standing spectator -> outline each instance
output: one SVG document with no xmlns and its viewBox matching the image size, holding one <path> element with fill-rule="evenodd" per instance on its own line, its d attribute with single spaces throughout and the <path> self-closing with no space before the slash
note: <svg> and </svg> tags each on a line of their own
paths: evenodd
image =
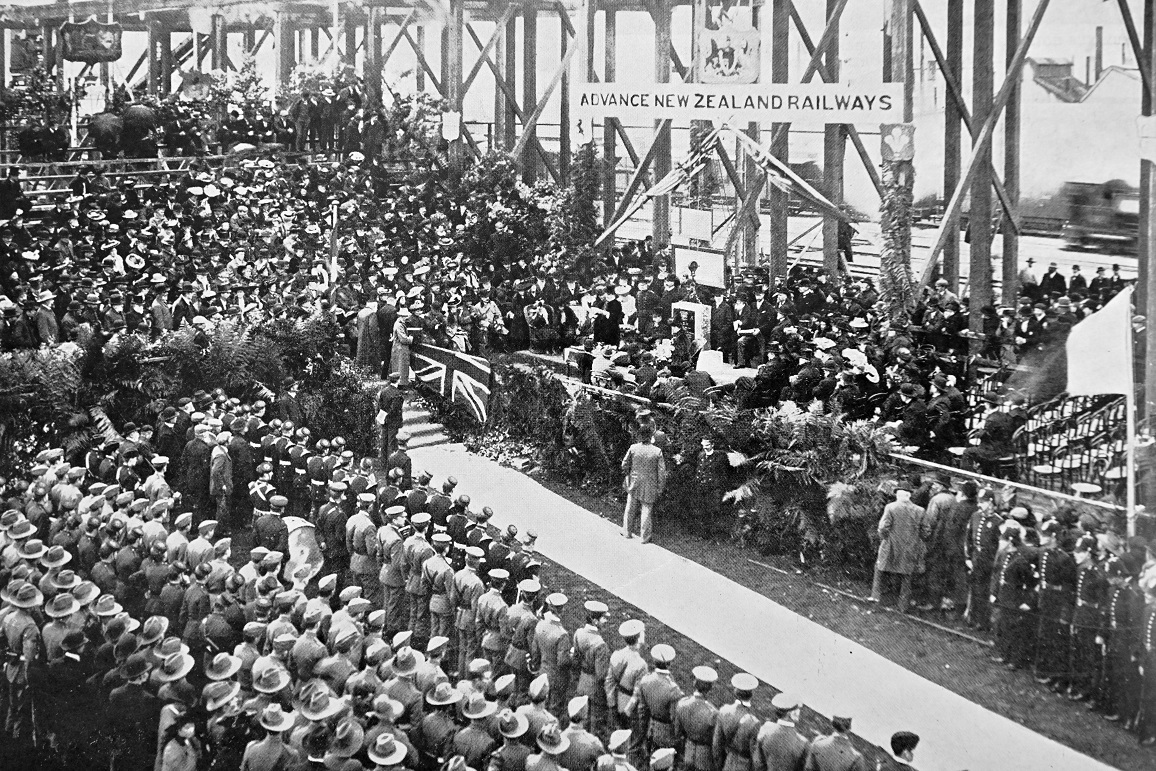
<svg viewBox="0 0 1156 771">
<path fill-rule="evenodd" d="M 912 589 L 912 576 L 923 572 L 924 545 L 919 532 L 925 510 L 911 502 L 912 489 L 909 483 L 901 482 L 895 492 L 895 500 L 886 506 L 878 526 L 878 533 L 881 540 L 876 561 L 870 602 L 883 602 L 884 582 L 889 574 L 900 576 L 899 611 L 905 614 L 909 607 Z"/>
<path fill-rule="evenodd" d="M 920 741 L 920 736 L 908 731 L 900 731 L 892 735 L 890 742 L 891 750 L 896 766 L 901 771 L 914 771 L 914 767 L 909 764 L 913 761 L 914 753 Z"/>
<path fill-rule="evenodd" d="M 1035 582 L 1031 557 L 1022 547 L 1021 529 L 1014 524 L 1004 525 L 999 555 L 991 579 L 991 603 L 994 607 L 993 623 L 996 653 L 992 661 L 1005 664 L 1009 669 L 1019 669 L 1030 663 L 1031 600 Z"/>
<path fill-rule="evenodd" d="M 165 740 L 161 748 L 160 771 L 198 771 L 202 755 L 201 744 L 195 734 L 196 724 L 192 716 L 186 713 L 182 718 L 171 724 L 165 732 Z"/>
<path fill-rule="evenodd" d="M 209 494 L 215 503 L 216 509 L 216 519 L 226 529 L 232 521 L 229 512 L 229 505 L 233 487 L 233 463 L 228 450 L 228 445 L 232 438 L 231 432 L 223 431 L 216 438 L 216 445 L 211 452 L 209 480 Z"/>
<path fill-rule="evenodd" d="M 832 716 L 833 733 L 829 735 L 816 738 L 811 744 L 804 767 L 806 771 L 868 771 L 867 762 L 863 755 L 854 748 L 850 738 L 851 718 L 846 717 Z"/>
<path fill-rule="evenodd" d="M 735 360 L 737 337 L 734 324 L 736 318 L 735 307 L 731 304 L 729 292 L 719 291 L 714 296 L 715 303 L 711 313 L 710 348 L 721 352 L 724 362 L 730 363 Z"/>
<path fill-rule="evenodd" d="M 399 388 L 409 388 L 410 347 L 414 341 L 414 337 L 408 331 L 407 324 L 412 314 L 408 308 L 402 307 L 397 309 L 397 318 L 394 324 L 391 335 L 391 346 L 390 373 L 398 374 L 397 384 Z"/>
<path fill-rule="evenodd" d="M 952 482 L 949 475 L 942 473 L 936 477 L 935 491 L 929 502 L 921 529 L 927 544 L 925 594 L 921 610 L 934 610 L 949 611 L 954 609 L 958 582 L 964 571 L 964 545 L 967 535 L 967 527 L 974 507 L 975 487 L 973 482 L 970 487 L 971 497 L 967 498 L 962 490 L 957 494 L 951 490 Z"/>
<path fill-rule="evenodd" d="M 652 518 L 654 506 L 661 494 L 666 483 L 667 473 L 663 452 L 653 445 L 653 429 L 648 425 L 643 425 L 639 429 L 636 443 L 631 445 L 621 463 L 622 470 L 625 475 L 624 485 L 627 497 L 623 518 L 623 536 L 628 539 L 632 538 L 635 510 L 641 509 L 640 536 L 643 544 L 649 543 L 652 535 Z"/>
<path fill-rule="evenodd" d="M 1057 263 L 1050 262 L 1047 271 L 1040 280 L 1039 284 L 1040 298 L 1049 303 L 1052 294 L 1057 292 L 1060 296 L 1067 294 L 1067 282 L 1063 276 L 1059 273 Z"/>
<path fill-rule="evenodd" d="M 387 460 L 397 448 L 397 435 L 403 423 L 404 396 L 397 386 L 400 380 L 400 374 L 392 371 L 388 376 L 386 384 L 378 394 L 377 403 L 378 409 L 376 421 L 380 431 L 379 450 L 379 456 L 383 462 Z"/>
</svg>

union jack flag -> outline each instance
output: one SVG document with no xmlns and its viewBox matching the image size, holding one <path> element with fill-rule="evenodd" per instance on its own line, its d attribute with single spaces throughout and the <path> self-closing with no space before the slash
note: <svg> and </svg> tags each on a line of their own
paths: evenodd
<svg viewBox="0 0 1156 771">
<path fill-rule="evenodd" d="M 489 361 L 484 358 L 425 344 L 419 344 L 410 349 L 414 377 L 440 394 L 443 400 L 463 403 L 481 423 L 486 423 L 493 375 Z"/>
</svg>

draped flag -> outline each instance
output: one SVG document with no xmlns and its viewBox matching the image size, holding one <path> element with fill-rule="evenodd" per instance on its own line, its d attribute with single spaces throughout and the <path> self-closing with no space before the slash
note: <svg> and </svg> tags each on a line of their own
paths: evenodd
<svg viewBox="0 0 1156 771">
<path fill-rule="evenodd" d="M 700 173 L 706 166 L 714 150 L 719 133 L 717 127 L 705 137 L 684 161 L 675 166 L 670 172 L 649 189 L 637 197 L 627 210 L 612 223 L 596 240 L 594 246 L 599 246 L 651 199 L 669 194 L 680 186 Z"/>
<path fill-rule="evenodd" d="M 1111 394 L 1132 395 L 1134 387 L 1132 336 L 1132 299 L 1133 288 L 1129 286 L 1119 293 L 1100 310 L 1072 327 L 1066 343 L 1067 373 L 1067 391 L 1070 396 Z"/>
<path fill-rule="evenodd" d="M 480 423 L 486 423 L 493 376 L 490 362 L 484 358 L 425 344 L 412 346 L 411 357 L 413 376 L 427 386 L 440 394 L 443 400 L 460 403 L 466 406 Z"/>
</svg>

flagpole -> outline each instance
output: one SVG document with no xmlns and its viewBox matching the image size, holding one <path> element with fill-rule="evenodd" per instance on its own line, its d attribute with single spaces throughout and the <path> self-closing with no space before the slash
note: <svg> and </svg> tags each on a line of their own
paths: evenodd
<svg viewBox="0 0 1156 771">
<path fill-rule="evenodd" d="M 1135 455 L 1137 441 L 1134 354 L 1134 335 L 1131 324 L 1131 315 L 1135 312 L 1132 307 L 1135 297 L 1134 292 L 1129 288 L 1132 293 L 1129 302 L 1130 315 L 1128 320 L 1127 349 L 1130 377 L 1130 387 L 1125 395 L 1126 419 L 1126 509 L 1128 538 L 1136 535 L 1136 500 Z"/>
</svg>

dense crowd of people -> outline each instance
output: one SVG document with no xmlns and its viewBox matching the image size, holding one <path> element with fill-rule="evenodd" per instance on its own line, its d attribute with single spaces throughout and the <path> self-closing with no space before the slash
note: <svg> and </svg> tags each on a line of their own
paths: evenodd
<svg viewBox="0 0 1156 771">
<path fill-rule="evenodd" d="M 1142 745 L 1156 744 L 1156 541 L 1137 536 L 1127 538 L 1089 514 L 1079 515 L 1071 506 L 1044 513 L 1005 499 L 1001 494 L 967 481 L 957 484 L 945 473 L 928 479 L 900 480 L 877 526 L 880 543 L 870 601 L 880 604 L 898 583 L 898 609 L 951 612 L 962 609 L 962 617 L 971 627 L 992 632 L 995 644 L 992 660 L 1013 670 L 1026 669 L 1040 683 L 1137 733 Z"/>
<path fill-rule="evenodd" d="M 613 654 L 602 634 L 606 606 L 586 602 L 584 627 L 568 630 L 561 623 L 567 598 L 548 590 L 530 538 L 491 530 L 489 508 L 476 511 L 448 477 L 440 490 L 409 464 L 400 416 L 409 379 L 409 347 L 419 340 L 468 353 L 575 348 L 583 379 L 674 405 L 718 391 L 745 408 L 793 403 L 889 424 L 901 444 L 934 459 L 967 442 L 969 367 L 968 303 L 938 281 L 907 320 L 887 317 L 872 281 L 797 270 L 769 291 L 766 273 L 747 271 L 719 290 L 675 274 L 670 253 L 644 241 L 613 248 L 604 259 L 570 264 L 563 252 L 509 260 L 503 223 L 497 220 L 487 254 L 465 253 L 457 238 L 466 224 L 426 215 L 438 190 L 387 184 L 354 152 L 337 164 L 288 166 L 254 158 L 229 169 L 194 168 L 150 187 L 82 171 L 65 197 L 44 211 L 18 195 L 0 229 L 0 346 L 6 353 L 76 340 L 87 334 L 160 336 L 186 325 L 209 331 L 218 320 L 331 315 L 343 325 L 350 356 L 388 380 L 379 397 L 380 458 L 355 458 L 340 438 L 311 435 L 291 382 L 269 404 L 200 392 L 159 408 L 151 425 L 119 427 L 124 439 L 73 457 L 52 449 L 3 488 L 0 642 L 7 657 L 2 706 L 11 749 L 34 745 L 48 764 L 112 763 L 114 768 L 383 768 L 530 771 L 684 767 L 704 771 L 859 768 L 846 720 L 836 719 L 834 736 L 811 740 L 794 731 L 799 701 L 780 694 L 768 723 L 750 713 L 751 676 L 732 679 L 733 705 L 713 707 L 713 670 L 697 667 L 690 696 L 671 678 L 669 645 L 647 648 L 640 623 L 622 624 Z M 994 629 L 999 657 L 1136 729 L 1144 743 L 1156 741 L 1156 575 L 1149 545 L 1063 512 L 1038 523 L 1023 506 L 999 512 L 993 495 L 944 482 L 903 491 L 882 515 L 875 600 L 898 574 L 901 604 L 949 610 L 966 595 L 969 622 Z M 982 359 L 999 365 L 1022 361 L 1052 344 L 1124 286 L 1117 270 L 1088 284 L 1049 272 L 1037 282 L 1024 275 L 1018 308 L 983 308 Z M 991 408 L 964 458 L 992 473 L 1026 419 L 1024 396 L 1012 393 Z M 702 341 L 672 307 L 681 300 L 711 304 L 710 341 Z M 730 366 L 755 370 L 723 385 L 698 366 L 704 342 Z M 656 490 L 635 489 L 646 541 Z M 244 566 L 232 554 L 232 537 L 256 541 Z M 918 738 L 900 733 L 893 752 L 908 761 Z M 702 486 L 719 499 L 709 461 Z M 640 452 L 631 463 L 656 463 L 654 452 Z"/>
<path fill-rule="evenodd" d="M 0 522 L 0 647 L 7 663 L 1 696 L 7 761 L 37 759 L 38 767 L 181 770 L 210 769 L 484 769 L 488 771 L 692 768 L 701 771 L 742 768 L 867 769 L 849 736 L 850 718 L 836 718 L 830 736 L 805 737 L 796 729 L 800 700 L 778 693 L 767 721 L 749 707 L 759 681 L 743 672 L 730 679 L 731 702 L 717 706 L 716 670 L 698 665 L 685 692 L 669 671 L 677 652 L 668 644 L 649 645 L 643 621 L 626 620 L 611 635 L 607 604 L 587 600 L 573 629 L 562 622 L 576 617 L 535 554 L 536 533 L 492 528 L 490 507 L 478 509 L 450 476 L 436 486 L 429 471 L 413 471 L 403 433 L 384 466 L 341 450 L 340 437 L 313 437 L 308 429 L 222 393 L 199 393 L 163 411 L 148 440 L 136 426 L 124 426 L 124 440 L 95 448 L 79 459 L 50 448 L 25 473 L 5 484 Z M 249 449 L 253 481 L 230 490 L 242 453 L 225 462 L 233 447 Z M 900 731 L 893 743 L 897 763 L 910 761 L 919 737 Z M 245 560 L 234 558 L 233 540 L 251 537 L 253 545 Z M 316 537 L 298 540 L 296 515 Z M 231 522 L 213 519 L 231 497 Z"/>
</svg>

